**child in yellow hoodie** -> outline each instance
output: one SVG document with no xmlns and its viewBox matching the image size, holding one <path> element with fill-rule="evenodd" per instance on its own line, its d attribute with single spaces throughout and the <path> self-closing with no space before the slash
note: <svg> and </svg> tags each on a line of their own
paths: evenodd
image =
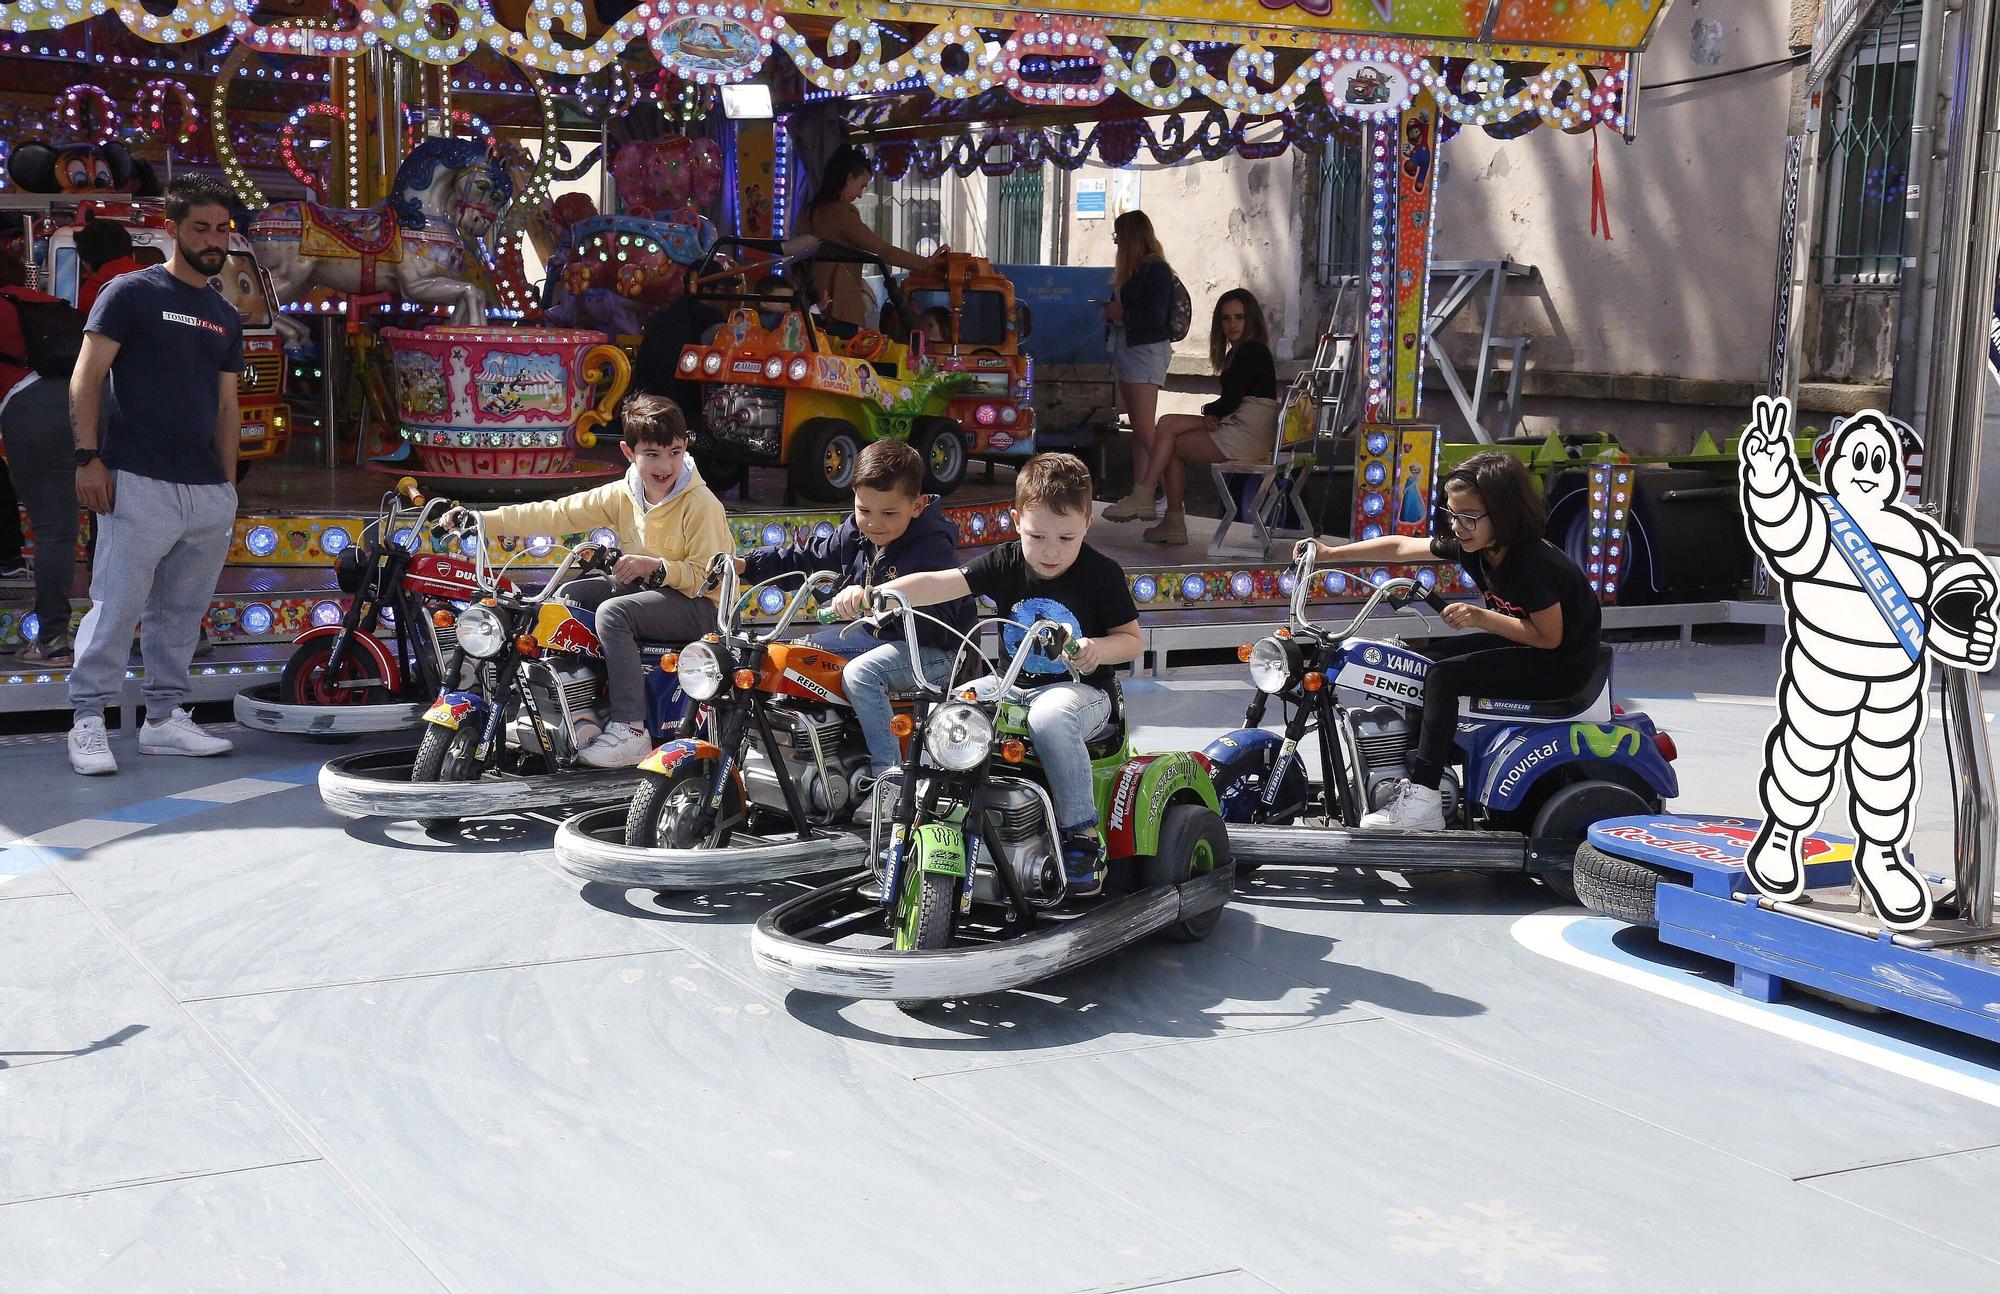
<svg viewBox="0 0 2000 1294">
<path fill-rule="evenodd" d="M 596 611 L 596 631 L 604 647 L 609 682 L 609 717 L 603 732 L 577 753 L 582 762 L 599 768 L 634 767 L 653 748 L 645 728 L 644 670 L 638 642 L 683 643 L 716 628 L 717 604 L 700 590 L 715 555 L 736 550 L 721 501 L 705 486 L 687 449 L 688 435 L 682 410 L 666 397 L 639 393 L 623 401 L 623 452 L 631 466 L 620 480 L 554 500 L 510 505 L 483 511 L 482 520 L 489 536 L 568 535 L 603 528 L 615 532 L 622 555 L 609 575 L 579 579 L 564 586 L 563 600 Z"/>
</svg>

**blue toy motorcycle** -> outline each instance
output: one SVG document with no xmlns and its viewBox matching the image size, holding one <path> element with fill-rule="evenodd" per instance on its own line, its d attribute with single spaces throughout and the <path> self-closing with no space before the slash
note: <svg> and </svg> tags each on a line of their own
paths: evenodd
<svg viewBox="0 0 2000 1294">
<path fill-rule="evenodd" d="M 1441 781 L 1447 832 L 1358 830 L 1362 817 L 1387 801 L 1414 751 L 1429 660 L 1397 641 L 1354 636 L 1380 603 L 1400 610 L 1419 600 L 1443 608 L 1435 590 L 1408 579 L 1367 580 L 1350 573 L 1327 573 L 1324 581 L 1351 580 L 1373 590 L 1351 621 L 1336 631 L 1315 625 L 1305 615 L 1317 550 L 1305 544 L 1291 572 L 1291 625 L 1241 650 L 1256 690 L 1242 727 L 1206 747 L 1238 870 L 1280 862 L 1390 870 L 1468 870 L 1531 874 L 1572 901 L 1571 862 L 1590 825 L 1602 819 L 1656 811 L 1678 792 L 1674 743 L 1645 714 L 1624 712 L 1611 703 L 1609 647 L 1578 694 L 1555 702 L 1472 700 L 1464 704 L 1456 736 L 1456 762 Z M 1317 734 L 1321 777 L 1316 787 L 1308 779 L 1304 742 Z M 1273 699 L 1281 705 L 1281 731 L 1262 727 Z"/>
</svg>

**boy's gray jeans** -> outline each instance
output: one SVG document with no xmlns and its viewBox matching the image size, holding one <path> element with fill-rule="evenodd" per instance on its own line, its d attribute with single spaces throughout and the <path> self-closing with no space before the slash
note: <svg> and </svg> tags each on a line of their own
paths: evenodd
<svg viewBox="0 0 2000 1294">
<path fill-rule="evenodd" d="M 69 678 L 69 697 L 77 718 L 101 717 L 106 706 L 115 703 L 124 681 L 135 627 L 141 631 L 143 671 L 142 696 L 150 718 L 160 718 L 185 701 L 190 691 L 189 666 L 199 638 L 200 627 L 228 555 L 238 498 L 233 484 L 187 485 L 116 471 L 113 513 L 100 517 L 90 592 L 92 604 L 78 631 L 75 663 Z"/>
</svg>

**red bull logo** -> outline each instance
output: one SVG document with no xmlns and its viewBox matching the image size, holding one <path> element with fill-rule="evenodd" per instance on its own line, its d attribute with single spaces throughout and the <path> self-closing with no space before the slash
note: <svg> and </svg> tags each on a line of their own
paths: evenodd
<svg viewBox="0 0 2000 1294">
<path fill-rule="evenodd" d="M 575 609 L 560 603 L 546 603 L 539 609 L 534 635 L 537 642 L 548 652 L 597 656 L 602 654 L 601 645 L 592 625 L 584 620 Z"/>
<path fill-rule="evenodd" d="M 1616 839 L 1707 862 L 1741 866 L 1757 836 L 1758 826 L 1740 819 L 1679 820 L 1643 825 L 1622 825 L 1606 829 L 1604 834 Z M 1802 860 L 1808 863 L 1848 861 L 1853 857 L 1853 846 L 1832 842 L 1810 835 L 1802 841 Z"/>
<path fill-rule="evenodd" d="M 424 722 L 446 727 L 453 730 L 458 730 L 474 708 L 472 700 L 462 694 L 447 694 L 438 698 L 423 716 Z"/>
<path fill-rule="evenodd" d="M 1727 839 L 1739 845 L 1738 859 L 1746 855 L 1757 834 L 1757 828 L 1741 821 L 1731 819 L 1707 821 L 1680 826 L 1679 831 L 1683 834 Z M 1806 837 L 1802 844 L 1802 859 L 1807 862 L 1823 858 L 1832 861 L 1852 853 L 1851 847 L 1832 843 L 1818 837 Z"/>
</svg>

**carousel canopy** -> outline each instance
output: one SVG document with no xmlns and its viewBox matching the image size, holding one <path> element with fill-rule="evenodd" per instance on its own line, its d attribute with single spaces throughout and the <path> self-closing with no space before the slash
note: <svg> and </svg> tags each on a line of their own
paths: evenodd
<svg viewBox="0 0 2000 1294">
<path fill-rule="evenodd" d="M 1418 55 L 1592 61 L 1593 53 L 1624 54 L 1643 48 L 1669 0 L 1097 0 L 1067 8 L 986 3 L 935 5 L 849 0 L 644 0 L 605 26 L 582 0 L 536 0 L 526 5 L 485 0 L 350 0 L 347 18 L 270 18 L 262 0 L 186 0 L 165 14 L 139 0 L 17 0 L 6 25 L 14 34 L 60 29 L 111 13 L 144 40 L 165 46 L 202 39 L 226 29 L 239 40 L 266 51 L 349 57 L 382 43 L 423 62 L 451 66 L 484 49 L 502 54 L 534 72 L 571 76 L 600 70 L 643 39 L 663 66 L 696 80 L 731 81 L 755 76 L 776 46 L 798 56 L 813 29 L 825 30 L 833 71 L 841 54 L 856 53 L 864 64 L 878 63 L 877 49 L 890 34 L 926 33 L 911 50 L 889 57 L 897 72 L 922 74 L 938 62 L 958 87 L 974 94 L 988 72 L 1019 79 L 1019 61 L 1052 49 L 1087 54 L 1136 36 L 1170 47 L 1185 42 L 1219 42 L 1248 49 L 1311 48 L 1324 55 L 1345 49 Z M 976 58 L 970 77 L 955 72 L 966 52 Z M 981 56 L 998 43 L 1001 67 Z M 982 33 L 1009 33 L 1007 40 L 990 43 Z"/>
</svg>

